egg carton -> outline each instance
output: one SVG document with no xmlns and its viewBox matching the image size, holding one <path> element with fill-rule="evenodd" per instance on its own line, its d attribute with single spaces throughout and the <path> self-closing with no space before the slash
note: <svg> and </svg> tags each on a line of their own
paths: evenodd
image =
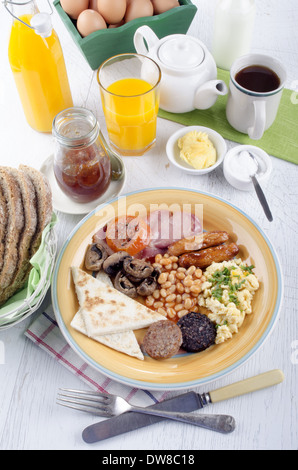
<svg viewBox="0 0 298 470">
<path fill-rule="evenodd" d="M 107 59 L 115 55 L 123 53 L 135 53 L 136 51 L 133 42 L 134 33 L 140 26 L 147 25 L 151 28 L 160 39 L 171 34 L 186 34 L 197 11 L 197 7 L 189 0 L 179 0 L 180 6 L 158 15 L 134 19 L 123 25 L 115 28 L 100 30 L 96 31 L 85 37 L 81 36 L 76 27 L 76 21 L 71 19 L 63 9 L 59 0 L 55 0 L 53 4 L 66 28 L 70 34 L 73 40 L 90 66 L 92 70 L 96 70 Z"/>
</svg>

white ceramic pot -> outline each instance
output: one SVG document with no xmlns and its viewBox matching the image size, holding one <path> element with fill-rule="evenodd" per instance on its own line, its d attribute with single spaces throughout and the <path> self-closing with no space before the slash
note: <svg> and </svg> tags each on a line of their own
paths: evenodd
<svg viewBox="0 0 298 470">
<path fill-rule="evenodd" d="M 160 40 L 148 26 L 142 26 L 136 30 L 134 37 L 134 45 L 137 53 L 146 55 L 155 61 L 160 67 L 162 74 L 160 86 L 160 108 L 166 111 L 176 113 L 182 113 L 191 111 L 195 109 L 207 109 L 214 105 L 218 96 L 228 94 L 228 89 L 225 83 L 221 80 L 217 80 L 217 68 L 214 60 L 211 54 L 203 43 L 197 39 L 191 36 L 182 34 L 176 34 L 164 37 Z"/>
</svg>

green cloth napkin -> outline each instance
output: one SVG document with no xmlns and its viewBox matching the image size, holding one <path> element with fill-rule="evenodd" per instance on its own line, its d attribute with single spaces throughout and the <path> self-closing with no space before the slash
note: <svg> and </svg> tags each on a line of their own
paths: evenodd
<svg viewBox="0 0 298 470">
<path fill-rule="evenodd" d="M 261 139 L 257 141 L 251 139 L 246 135 L 234 130 L 227 121 L 225 112 L 227 100 L 227 96 L 220 96 L 214 106 L 207 110 L 196 110 L 186 113 L 177 114 L 167 112 L 161 109 L 159 111 L 158 116 L 187 126 L 199 125 L 211 128 L 217 131 L 226 139 L 242 144 L 248 144 L 260 147 L 270 155 L 280 158 L 293 163 L 298 164 L 298 102 L 294 91 L 284 88 L 280 105 L 276 119 L 272 126 L 266 131 Z M 224 80 L 227 85 L 229 85 L 229 72 L 218 68 L 218 78 Z M 291 102 L 291 98 L 294 92 L 294 99 Z"/>
<path fill-rule="evenodd" d="M 52 229 L 57 222 L 57 216 L 53 212 L 51 221 L 43 231 L 40 247 L 30 261 L 33 267 L 30 272 L 29 278 L 24 288 L 11 297 L 0 309 L 0 325 L 14 321 L 23 315 L 28 305 L 24 302 L 30 299 L 44 275 L 46 276 L 44 283 L 48 282 L 51 270 L 49 268 L 49 252 L 46 248 L 46 241 L 48 232 Z M 39 294 L 30 301 L 29 304 L 32 308 L 39 301 L 42 289 Z M 6 316 L 9 312 L 15 312 L 10 315 Z M 48 269 L 47 274 L 44 270 Z"/>
</svg>

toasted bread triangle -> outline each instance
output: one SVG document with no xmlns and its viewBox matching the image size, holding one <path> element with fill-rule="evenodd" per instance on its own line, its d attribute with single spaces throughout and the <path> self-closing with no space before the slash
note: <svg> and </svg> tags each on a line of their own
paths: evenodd
<svg viewBox="0 0 298 470">
<path fill-rule="evenodd" d="M 93 277 L 77 267 L 72 267 L 71 269 L 77 295 L 82 315 L 88 336 L 113 334 L 124 331 L 141 329 L 149 326 L 156 321 L 164 320 L 165 317 L 153 311 L 110 286 Z"/>
<path fill-rule="evenodd" d="M 143 354 L 138 343 L 134 333 L 132 330 L 131 330 L 121 332 L 107 335 L 92 335 L 91 338 L 98 342 L 103 344 L 113 349 L 126 354 L 137 358 L 143 361 L 144 357 Z M 75 315 L 71 323 L 72 327 L 83 334 L 87 334 L 84 320 L 80 308 Z"/>
</svg>

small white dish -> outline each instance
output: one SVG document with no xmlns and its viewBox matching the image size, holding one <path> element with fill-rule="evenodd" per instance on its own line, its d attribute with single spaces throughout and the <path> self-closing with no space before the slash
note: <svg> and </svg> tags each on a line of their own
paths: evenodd
<svg viewBox="0 0 298 470">
<path fill-rule="evenodd" d="M 260 184 L 262 183 L 266 183 L 272 171 L 272 162 L 270 156 L 263 150 L 258 147 L 251 145 L 238 145 L 228 151 L 224 159 L 223 168 L 224 175 L 229 184 L 231 184 L 236 189 L 244 191 L 254 191 L 254 186 L 249 174 L 249 169 L 251 165 L 251 157 L 247 156 L 247 168 L 245 164 L 245 152 L 250 152 L 254 154 L 259 164 L 259 169 L 256 175 Z"/>
<path fill-rule="evenodd" d="M 195 175 L 204 175 L 212 171 L 216 168 L 222 163 L 227 150 L 227 146 L 225 141 L 221 135 L 212 129 L 206 127 L 200 126 L 188 126 L 184 127 L 176 132 L 169 138 L 166 146 L 166 150 L 167 156 L 170 162 L 175 166 L 184 172 L 188 174 Z M 192 131 L 202 132 L 206 133 L 216 149 L 217 155 L 217 159 L 215 164 L 208 168 L 204 169 L 196 169 L 191 166 L 185 162 L 180 158 L 180 150 L 178 146 L 178 139 L 182 137 L 186 134 Z"/>
<path fill-rule="evenodd" d="M 121 179 L 117 180 L 112 180 L 106 192 L 99 198 L 88 203 L 78 203 L 69 198 L 60 188 L 57 183 L 54 173 L 53 166 L 53 155 L 50 155 L 43 163 L 40 170 L 47 178 L 52 189 L 53 205 L 54 210 L 69 214 L 77 215 L 82 214 L 86 214 L 93 210 L 100 204 L 107 202 L 120 194 L 125 184 L 125 172 Z"/>
</svg>

